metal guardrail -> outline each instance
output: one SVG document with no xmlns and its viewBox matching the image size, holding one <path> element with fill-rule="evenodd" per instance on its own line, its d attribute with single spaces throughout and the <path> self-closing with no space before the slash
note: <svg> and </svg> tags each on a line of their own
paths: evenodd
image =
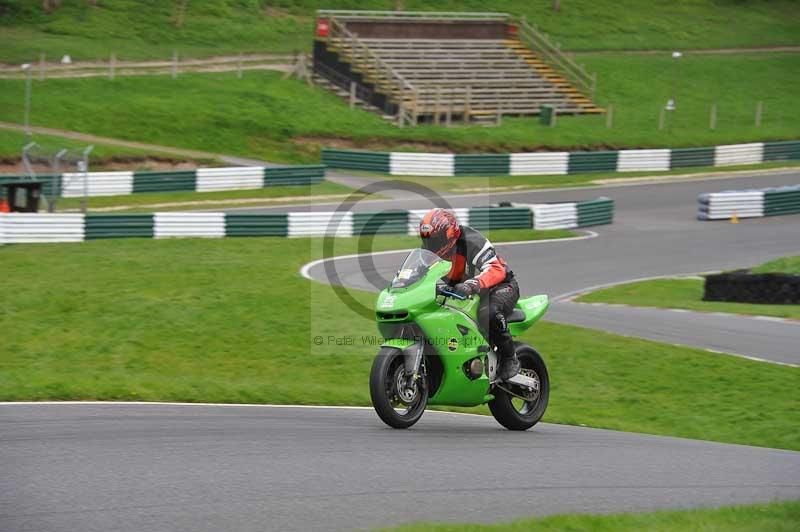
<svg viewBox="0 0 800 532">
<path fill-rule="evenodd" d="M 524 42 L 540 53 L 544 59 L 557 69 L 568 79 L 577 86 L 593 100 L 596 88 L 596 74 L 589 74 L 584 67 L 576 63 L 562 52 L 558 43 L 553 44 L 547 36 L 526 21 L 524 17 L 519 22 L 519 30 L 518 34 Z"/>
</svg>

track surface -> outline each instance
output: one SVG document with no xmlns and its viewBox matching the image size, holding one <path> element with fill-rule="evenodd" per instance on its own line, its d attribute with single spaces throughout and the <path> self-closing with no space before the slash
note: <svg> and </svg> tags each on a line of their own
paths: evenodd
<svg viewBox="0 0 800 532">
<path fill-rule="evenodd" d="M 505 431 L 490 418 L 429 412 L 412 431 L 386 429 L 371 410 L 191 405 L 55 405 L 0 405 L 0 528 L 3 532 L 187 530 L 330 530 L 377 527 L 412 521 L 491 522 L 562 512 L 610 512 L 710 506 L 800 498 L 800 453 L 575 427 L 543 424 L 524 434 Z M 602 192 L 617 199 L 617 223 L 599 229 L 600 236 L 590 240 L 506 247 L 503 251 L 520 274 L 525 292 L 564 294 L 590 286 L 644 276 L 683 273 L 753 264 L 800 250 L 800 216 L 745 221 L 739 225 L 694 222 L 694 198 L 697 192 L 800 182 L 800 176 L 786 175 L 728 181 L 613 188 Z M 724 334 L 708 328 L 700 334 L 674 324 L 662 316 L 657 324 L 628 315 L 624 319 L 637 335 L 656 326 L 667 342 L 674 336 L 682 343 Z M 556 201 L 597 197 L 597 189 L 514 194 L 515 201 Z M 798 345 L 795 335 L 761 347 L 777 359 L 785 345 Z M 398 255 L 376 256 L 376 272 L 388 272 L 397 266 Z M 568 322 L 578 315 L 569 304 L 554 304 L 553 317 Z M 355 267 L 343 278 L 347 285 L 373 287 Z M 738 324 L 725 333 L 735 339 L 751 335 Z M 419 201 L 383 202 L 395 208 L 419 207 Z M 475 205 L 476 197 L 451 199 L 456 206 Z M 476 202 L 480 204 L 509 198 L 499 195 Z M 793 324 L 773 324 L 792 335 Z M 750 319 L 756 330 L 762 331 L 765 323 Z M 376 211 L 376 203 L 356 207 Z M 598 326 L 613 329 L 615 320 Z"/>
<path fill-rule="evenodd" d="M 412 431 L 386 429 L 371 410 L 184 405 L 56 405 L 0 405 L 0 530 L 6 532 L 188 530 L 196 531 L 331 530 L 378 527 L 412 521 L 493 522 L 560 512 L 610 512 L 710 506 L 800 498 L 800 453 L 576 427 L 543 424 L 526 433 L 513 433 L 500 428 L 491 418 L 428 412 Z"/>
<path fill-rule="evenodd" d="M 614 187 L 494 195 L 489 198 L 459 197 L 448 198 L 454 206 L 465 206 L 511 199 L 518 202 L 575 201 L 606 195 L 617 201 L 614 225 L 593 228 L 600 237 L 588 240 L 498 247 L 517 274 L 523 294 L 546 293 L 555 298 L 594 286 L 646 277 L 690 273 L 752 266 L 776 257 L 800 252 L 800 215 L 743 220 L 737 225 L 724 222 L 702 222 L 695 219 L 697 193 L 735 188 L 753 188 L 800 183 L 800 173 L 789 173 L 764 176 Z M 784 363 L 800 364 L 800 322 L 767 322 L 751 318 L 700 313 L 682 313 L 615 308 L 555 302 L 547 319 L 674 343 L 724 351 Z M 340 280 L 346 286 L 372 290 L 383 288 L 402 260 L 403 252 L 374 256 L 374 268 L 362 269 L 357 259 L 341 259 L 334 261 Z M 359 204 L 356 209 L 376 211 L 380 208 L 422 208 L 428 205 L 420 199 Z M 327 283 L 324 267 L 319 265 L 309 270 L 311 277 Z"/>
</svg>

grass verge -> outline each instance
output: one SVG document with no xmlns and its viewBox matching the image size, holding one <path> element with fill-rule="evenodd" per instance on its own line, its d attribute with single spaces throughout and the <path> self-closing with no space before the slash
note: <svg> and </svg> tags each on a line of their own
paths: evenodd
<svg viewBox="0 0 800 532">
<path fill-rule="evenodd" d="M 259 189 L 220 191 L 212 192 L 185 192 L 144 193 L 121 196 L 98 196 L 89 198 L 89 210 L 102 210 L 106 212 L 121 213 L 186 210 L 243 207 L 256 207 L 260 205 L 273 205 L 289 203 L 305 203 L 323 200 L 325 196 L 331 196 L 330 201 L 341 200 L 348 196 L 353 190 L 343 185 L 327 181 L 312 185 L 267 187 Z M 80 209 L 81 198 L 59 198 L 57 204 L 59 211 Z"/>
<path fill-rule="evenodd" d="M 796 274 L 800 275 L 800 255 L 790 256 L 780 258 L 770 261 L 751 269 L 752 273 L 779 273 Z"/>
<path fill-rule="evenodd" d="M 525 519 L 507 523 L 487 525 L 469 524 L 416 524 L 387 529 L 393 532 L 518 532 L 534 530 L 539 532 L 592 530 L 596 531 L 633 532 L 657 531 L 662 532 L 748 532 L 756 530 L 787 532 L 795 530 L 800 518 L 800 502 L 793 501 L 780 503 L 734 506 L 715 509 L 705 509 L 600 515 L 558 515 L 541 518 Z"/>
<path fill-rule="evenodd" d="M 34 83 L 31 120 L 33 124 L 150 143 L 260 158 L 282 162 L 316 162 L 322 146 L 339 146 L 377 150 L 408 149 L 421 151 L 502 152 L 530 151 L 543 148 L 571 150 L 652 147 L 709 146 L 739 142 L 800 138 L 800 110 L 792 96 L 800 80 L 800 54 L 775 53 L 754 55 L 688 56 L 681 59 L 681 82 L 677 110 L 670 114 L 663 130 L 658 129 L 659 110 L 672 95 L 677 66 L 670 57 L 611 55 L 578 57 L 600 76 L 597 101 L 602 105 L 614 104 L 614 128 L 607 128 L 604 116 L 563 116 L 555 128 L 541 125 L 536 118 L 509 118 L 499 127 L 470 126 L 448 128 L 430 125 L 400 129 L 363 110 L 352 110 L 334 95 L 294 80 L 282 80 L 279 72 L 248 73 L 241 81 L 231 74 L 186 74 L 175 80 L 167 77 L 50 80 Z M 24 81 L 0 79 L 0 121 L 23 122 Z M 754 127 L 754 114 L 758 100 L 764 103 L 761 127 Z M 710 105 L 717 104 L 717 128 L 708 129 Z"/>
<path fill-rule="evenodd" d="M 780 317 L 800 320 L 800 305 L 757 304 L 707 301 L 703 301 L 704 281 L 700 279 L 661 279 L 637 282 L 619 285 L 589 293 L 578 298 L 578 302 L 623 304 L 646 307 L 675 308 L 706 312 L 721 312 Z M 751 270 L 757 273 L 777 272 L 790 273 L 800 273 L 800 256 L 793 256 L 770 261 Z"/>
<path fill-rule="evenodd" d="M 89 241 L 81 244 L 14 245 L 0 248 L 7 296 L 0 301 L 0 326 L 5 333 L 0 358 L 0 400 L 138 400 L 369 405 L 367 378 L 376 347 L 375 323 L 348 310 L 328 286 L 301 279 L 298 267 L 321 256 L 321 239 L 231 238 L 219 239 Z M 544 321 L 522 337 L 544 352 L 552 378 L 551 400 L 546 421 L 800 450 L 800 371 L 787 368 Z M 413 237 L 376 237 L 375 249 L 391 249 L 417 244 Z M 334 254 L 354 253 L 358 239 L 337 239 Z M 352 290 L 353 298 L 372 309 L 375 294 Z"/>
</svg>

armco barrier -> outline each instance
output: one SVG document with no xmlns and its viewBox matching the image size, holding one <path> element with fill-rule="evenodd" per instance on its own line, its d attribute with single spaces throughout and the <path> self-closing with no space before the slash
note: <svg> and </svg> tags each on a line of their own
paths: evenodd
<svg viewBox="0 0 800 532">
<path fill-rule="evenodd" d="M 457 155 L 437 153 L 382 152 L 330 149 L 322 149 L 322 162 L 332 168 L 366 170 L 397 175 L 441 176 L 500 175 L 553 175 L 596 172 L 664 171 L 678 168 L 741 165 L 800 159 L 800 141 L 753 143 L 694 148 L 577 152 L 549 152 L 498 154 L 471 154 Z"/>
<path fill-rule="evenodd" d="M 523 204 L 513 204 L 518 207 L 524 207 L 530 210 L 533 216 L 532 225 L 533 229 L 564 229 L 609 224 L 613 223 L 614 201 L 608 198 L 602 197 L 595 200 L 573 203 Z"/>
<path fill-rule="evenodd" d="M 0 243 L 72 242 L 111 238 L 159 238 L 276 236 L 300 237 L 334 235 L 342 237 L 381 234 L 417 234 L 419 225 L 426 210 L 401 210 L 376 213 L 330 212 L 302 212 L 259 214 L 245 214 L 194 212 L 168 212 L 149 214 L 36 214 L 15 213 L 0 214 Z M 572 228 L 613 222 L 613 202 L 605 197 L 590 202 L 463 208 L 453 210 L 460 223 L 482 231 L 511 228 L 528 228 L 543 229 Z"/>
<path fill-rule="evenodd" d="M 800 213 L 800 185 L 786 187 L 739 191 L 726 191 L 715 193 L 706 193 L 698 195 L 698 218 L 702 220 L 715 220 L 736 218 L 745 218 L 794 214 Z"/>
<path fill-rule="evenodd" d="M 37 176 L 36 180 L 45 182 L 44 191 L 48 196 L 52 194 L 51 182 L 55 181 L 57 195 L 64 197 L 82 197 L 85 193 L 89 196 L 108 196 L 150 192 L 194 191 L 199 192 L 245 189 L 257 189 L 273 186 L 308 185 L 322 182 L 325 177 L 325 165 L 307 165 L 305 166 L 199 168 L 195 170 L 168 172 L 88 172 L 88 181 L 83 173 L 65 173 L 58 175 L 48 174 Z M 23 180 L 27 179 L 26 176 L 0 176 L 0 183 Z"/>
</svg>

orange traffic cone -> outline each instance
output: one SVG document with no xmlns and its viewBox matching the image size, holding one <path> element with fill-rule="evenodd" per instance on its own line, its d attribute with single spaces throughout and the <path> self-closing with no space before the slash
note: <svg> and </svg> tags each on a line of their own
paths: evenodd
<svg viewBox="0 0 800 532">
<path fill-rule="evenodd" d="M 7 200 L 3 199 L 0 199 L 0 213 L 9 213 L 10 209 Z"/>
</svg>

